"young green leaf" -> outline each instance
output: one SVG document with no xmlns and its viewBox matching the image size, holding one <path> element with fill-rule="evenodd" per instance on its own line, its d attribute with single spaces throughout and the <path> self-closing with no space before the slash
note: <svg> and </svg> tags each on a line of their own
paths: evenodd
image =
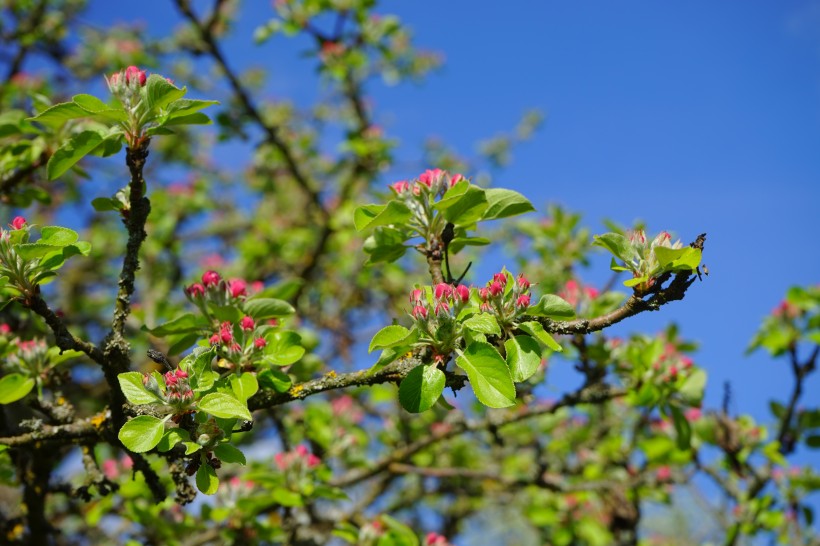
<svg viewBox="0 0 820 546">
<path fill-rule="evenodd" d="M 357 230 L 362 231 L 369 228 L 393 224 L 400 224 L 405 222 L 411 218 L 412 212 L 405 204 L 395 200 L 391 200 L 385 205 L 378 205 L 374 204 L 361 206 L 356 209 L 354 213 L 354 223 Z"/>
<path fill-rule="evenodd" d="M 38 122 L 44 125 L 55 128 L 63 125 L 68 120 L 86 117 L 90 114 L 79 106 L 72 102 L 67 102 L 54 105 L 41 112 L 37 115 L 27 119 L 30 121 Z"/>
<path fill-rule="evenodd" d="M 277 392 L 287 392 L 293 383 L 289 376 L 280 370 L 268 368 L 260 371 L 258 375 L 258 382 L 262 387 L 272 389 Z"/>
<path fill-rule="evenodd" d="M 167 452 L 181 442 L 186 442 L 190 440 L 190 436 L 187 430 L 176 427 L 166 430 L 157 446 L 157 450 L 160 452 Z"/>
<path fill-rule="evenodd" d="M 157 396 L 147 390 L 143 383 L 143 375 L 139 372 L 126 372 L 118 375 L 118 381 L 121 389 L 127 400 L 131 403 L 137 405 L 149 404 L 162 401 Z"/>
<path fill-rule="evenodd" d="M 296 332 L 288 331 L 279 331 L 268 337 L 268 344 L 264 350 L 266 360 L 270 363 L 279 366 L 286 366 L 294 363 L 301 359 L 305 353 L 305 349 L 301 344 L 301 338 Z"/>
<path fill-rule="evenodd" d="M 701 259 L 701 250 L 696 248 L 688 247 L 677 249 L 658 246 L 654 248 L 654 252 L 659 264 L 664 271 L 670 271 L 674 272 L 685 271 L 693 271 L 699 266 Z"/>
<path fill-rule="evenodd" d="M 485 194 L 485 190 L 476 186 L 470 185 L 461 197 L 454 203 L 450 204 L 443 213 L 446 220 L 456 225 L 462 225 L 473 224 L 482 218 L 488 206 L 487 198 Z"/>
<path fill-rule="evenodd" d="M 186 94 L 187 90 L 184 86 L 181 90 L 158 74 L 153 74 L 148 77 L 144 90 L 145 94 L 146 104 L 149 109 L 160 109 L 181 98 Z"/>
<path fill-rule="evenodd" d="M 55 151 L 47 163 L 47 176 L 49 180 L 53 180 L 59 177 L 102 143 L 104 137 L 99 132 L 90 130 L 87 130 L 73 136 Z"/>
<path fill-rule="evenodd" d="M 399 400 L 404 409 L 412 413 L 420 413 L 428 410 L 438 399 L 443 391 L 446 380 L 444 373 L 436 367 L 431 365 L 419 365 L 411 370 L 402 381 L 399 388 Z"/>
<path fill-rule="evenodd" d="M 221 443 L 214 448 L 214 453 L 219 459 L 221 461 L 225 463 L 237 463 L 242 465 L 246 465 L 246 459 L 244 454 L 239 449 L 232 445 L 227 443 Z"/>
<path fill-rule="evenodd" d="M 701 369 L 696 369 L 691 374 L 684 382 L 679 391 L 680 397 L 688 404 L 695 406 L 699 405 L 702 400 L 707 379 L 707 375 L 705 371 Z"/>
<path fill-rule="evenodd" d="M 540 341 L 550 349 L 557 352 L 562 352 L 563 350 L 562 346 L 548 333 L 544 329 L 540 323 L 533 321 L 530 321 L 519 324 L 519 329 L 534 337 Z"/>
<path fill-rule="evenodd" d="M 390 325 L 383 328 L 375 334 L 371 341 L 368 352 L 370 353 L 378 349 L 385 349 L 400 346 L 406 346 L 412 344 L 418 337 L 418 332 L 415 328 L 411 330 L 399 325 Z"/>
<path fill-rule="evenodd" d="M 456 364 L 466 371 L 472 387 L 479 401 L 489 407 L 496 408 L 508 407 L 514 405 L 516 393 L 509 369 L 505 361 L 494 347 L 487 343 L 475 342 L 470 344 L 456 360 Z"/>
<path fill-rule="evenodd" d="M 202 462 L 196 473 L 196 483 L 199 491 L 207 495 L 213 495 L 218 491 L 219 481 L 215 470 L 206 462 Z"/>
<path fill-rule="evenodd" d="M 538 369 L 541 363 L 541 348 L 537 341 L 532 337 L 528 336 L 516 336 L 505 341 L 506 357 L 507 364 L 509 367 L 513 382 L 520 382 L 524 381 L 533 375 Z"/>
<path fill-rule="evenodd" d="M 243 311 L 257 321 L 273 318 L 282 318 L 292 315 L 295 311 L 292 305 L 285 301 L 273 298 L 253 298 L 245 301 L 243 307 Z"/>
<path fill-rule="evenodd" d="M 483 216 L 482 220 L 492 220 L 509 217 L 534 211 L 536 210 L 529 200 L 519 193 L 508 189 L 494 188 L 485 190 L 487 200 L 489 205 Z"/>
<path fill-rule="evenodd" d="M 482 312 L 473 315 L 463 321 L 462 326 L 467 329 L 475 333 L 494 335 L 500 335 L 501 332 L 500 327 L 494 315 Z"/>
<path fill-rule="evenodd" d="M 35 380 L 18 373 L 13 373 L 3 377 L 0 381 L 0 404 L 8 404 L 19 400 L 26 396 L 31 391 L 35 385 Z"/>
<path fill-rule="evenodd" d="M 572 305 L 556 295 L 547 294 L 542 296 L 540 300 L 534 305 L 527 309 L 527 314 L 535 316 L 542 316 L 554 319 L 563 320 L 575 318 L 575 311 Z"/>
<path fill-rule="evenodd" d="M 637 259 L 638 255 L 627 238 L 621 234 L 615 233 L 606 233 L 606 234 L 594 236 L 593 244 L 607 249 L 616 257 L 628 264 Z"/>
<path fill-rule="evenodd" d="M 245 402 L 258 391 L 259 386 L 255 375 L 251 373 L 244 373 L 240 376 L 238 375 L 234 375 L 230 377 L 231 388 L 236 397 L 241 401 Z"/>
<path fill-rule="evenodd" d="M 217 392 L 206 395 L 198 402 L 198 408 L 202 411 L 214 416 L 228 419 L 233 418 L 243 419 L 248 421 L 252 421 L 252 416 L 248 409 L 246 404 L 230 394 Z"/>
<path fill-rule="evenodd" d="M 159 443 L 163 436 L 164 432 L 165 422 L 155 417 L 147 415 L 142 415 L 128 421 L 123 425 L 118 434 L 118 438 L 126 448 L 136 453 L 142 453 L 151 450 Z"/>
</svg>

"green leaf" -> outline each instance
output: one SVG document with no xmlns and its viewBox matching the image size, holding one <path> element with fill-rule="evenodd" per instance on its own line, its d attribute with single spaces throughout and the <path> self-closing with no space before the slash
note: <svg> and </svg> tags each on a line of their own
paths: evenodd
<svg viewBox="0 0 820 546">
<path fill-rule="evenodd" d="M 257 379 L 255 375 L 251 373 L 244 373 L 240 376 L 234 375 L 230 377 L 231 388 L 237 399 L 244 402 L 246 401 L 257 392 L 259 387 Z"/>
<path fill-rule="evenodd" d="M 383 328 L 375 334 L 371 341 L 368 352 L 371 353 L 375 350 L 380 349 L 384 349 L 401 346 L 407 346 L 413 343 L 418 337 L 418 331 L 414 328 L 410 330 L 400 325 L 390 325 Z"/>
<path fill-rule="evenodd" d="M 404 244 L 407 239 L 406 234 L 401 230 L 388 226 L 380 226 L 375 229 L 373 234 L 366 238 L 363 248 L 365 252 L 369 255 L 368 263 L 392 262 L 403 256 L 406 252 L 408 247 Z"/>
<path fill-rule="evenodd" d="M 199 491 L 207 495 L 212 495 L 217 492 L 219 484 L 219 480 L 215 471 L 210 464 L 203 462 L 198 469 L 196 473 L 196 483 Z"/>
<path fill-rule="evenodd" d="M 189 115 L 207 107 L 220 104 L 219 101 L 213 100 L 179 99 L 170 104 L 167 110 L 167 116 L 169 120 L 172 119 Z"/>
<path fill-rule="evenodd" d="M 211 119 L 206 114 L 199 112 L 188 114 L 188 115 L 176 117 L 173 118 L 164 123 L 162 127 L 184 125 L 208 125 L 212 123 Z"/>
<path fill-rule="evenodd" d="M 18 373 L 13 373 L 3 377 L 0 381 L 0 404 L 8 404 L 19 400 L 26 396 L 31 391 L 35 385 L 35 380 Z"/>
<path fill-rule="evenodd" d="M 623 284 L 628 287 L 633 287 L 646 282 L 648 281 L 648 277 L 646 276 L 641 276 L 643 277 L 638 277 L 626 280 Z"/>
<path fill-rule="evenodd" d="M 489 206 L 484 213 L 482 220 L 492 220 L 509 217 L 534 211 L 536 210 L 529 200 L 519 193 L 508 189 L 493 188 L 485 190 L 487 201 Z"/>
<path fill-rule="evenodd" d="M 126 448 L 136 453 L 142 453 L 151 450 L 159 443 L 163 436 L 164 432 L 165 422 L 155 417 L 147 415 L 142 415 L 128 421 L 123 425 L 118 434 L 118 438 Z"/>
<path fill-rule="evenodd" d="M 113 121 L 120 122 L 125 122 L 128 118 L 127 114 L 123 108 L 114 108 L 93 95 L 83 94 L 75 95 L 72 99 L 74 103 L 87 113 Z"/>
<path fill-rule="evenodd" d="M 129 402 L 136 405 L 148 404 L 162 401 L 158 397 L 147 390 L 143 383 L 143 375 L 139 372 L 126 372 L 118 375 L 118 382 L 123 393 Z"/>
<path fill-rule="evenodd" d="M 197 404 L 200 410 L 216 417 L 225 418 L 237 418 L 252 421 L 252 416 L 248 409 L 246 404 L 230 394 L 224 393 L 212 393 L 203 397 Z"/>
<path fill-rule="evenodd" d="M 478 333 L 494 335 L 500 335 L 501 333 L 500 327 L 495 316 L 489 313 L 482 312 L 473 315 L 462 322 L 462 326 L 470 331 Z"/>
<path fill-rule="evenodd" d="M 539 302 L 527 309 L 527 314 L 534 316 L 542 316 L 554 319 L 564 320 L 575 318 L 575 311 L 572 305 L 556 295 L 548 294 L 542 296 Z"/>
<path fill-rule="evenodd" d="M 392 348 L 384 349 L 376 363 L 371 367 L 368 373 L 371 374 L 377 371 L 383 367 L 393 362 L 401 356 L 406 348 L 400 347 L 396 348 Z"/>
<path fill-rule="evenodd" d="M 470 185 L 464 194 L 454 203 L 442 211 L 446 220 L 456 225 L 464 225 L 473 224 L 482 218 L 488 206 L 487 198 L 483 189 L 476 186 Z"/>
<path fill-rule="evenodd" d="M 524 381 L 533 375 L 538 369 L 542 361 L 540 344 L 532 337 L 528 336 L 516 336 L 505 341 L 506 356 L 506 360 L 510 370 L 513 382 L 520 382 Z"/>
<path fill-rule="evenodd" d="M 426 411 L 436 402 L 443 392 L 446 380 L 444 373 L 434 365 L 419 365 L 411 370 L 402 381 L 399 388 L 399 400 L 404 409 L 412 413 L 418 413 Z"/>
<path fill-rule="evenodd" d="M 16 250 L 19 257 L 27 261 L 46 256 L 46 255 L 55 251 L 61 250 L 62 248 L 37 242 L 35 243 L 25 243 L 18 246 Z"/>
<path fill-rule="evenodd" d="M 68 228 L 57 226 L 46 226 L 41 229 L 41 239 L 37 242 L 45 244 L 63 247 L 70 245 L 76 242 L 79 237 L 77 232 Z"/>
<path fill-rule="evenodd" d="M 163 453 L 173 449 L 178 443 L 190 441 L 190 436 L 187 430 L 176 427 L 166 430 L 157 446 L 157 450 Z"/>
<path fill-rule="evenodd" d="M 244 312 L 256 321 L 266 320 L 272 318 L 282 318 L 293 314 L 296 310 L 287 302 L 279 299 L 271 298 L 253 298 L 245 301 L 242 307 Z"/>
<path fill-rule="evenodd" d="M 658 246 L 654 248 L 654 253 L 657 260 L 663 271 L 681 272 L 682 271 L 693 271 L 699 266 L 701 259 L 701 250 L 696 248 L 687 247 L 676 249 Z"/>
<path fill-rule="evenodd" d="M 394 224 L 402 224 L 411 218 L 412 214 L 411 210 L 403 203 L 395 200 L 391 200 L 385 205 L 378 205 L 374 204 L 361 206 L 356 209 L 354 213 L 354 224 L 357 230 L 360 231 L 379 226 Z"/>
<path fill-rule="evenodd" d="M 90 114 L 72 102 L 55 104 L 32 118 L 28 118 L 28 121 L 34 121 L 54 128 L 62 126 L 68 120 L 86 117 Z"/>
<path fill-rule="evenodd" d="M 695 406 L 700 404 L 702 400 L 707 379 L 707 375 L 705 371 L 701 369 L 695 369 L 679 389 L 679 395 L 687 404 Z"/>
<path fill-rule="evenodd" d="M 630 241 L 623 235 L 616 233 L 606 233 L 606 234 L 594 236 L 593 245 L 600 246 L 610 251 L 613 255 L 626 263 L 630 263 L 639 258 Z"/>
<path fill-rule="evenodd" d="M 157 110 L 164 107 L 174 101 L 183 97 L 188 90 L 184 87 L 180 89 L 158 74 L 153 74 L 148 77 L 145 87 L 145 92 L 146 104 L 149 109 Z"/>
<path fill-rule="evenodd" d="M 164 324 L 158 326 L 152 329 L 147 329 L 148 332 L 157 337 L 162 337 L 174 334 L 196 332 L 207 327 L 207 324 L 200 322 L 199 318 L 191 313 L 186 313 Z"/>
<path fill-rule="evenodd" d="M 479 401 L 489 407 L 496 408 L 508 407 L 515 404 L 516 391 L 507 364 L 495 348 L 487 343 L 473 342 L 459 356 L 456 361 L 457 365 L 466 371 L 472 387 Z"/>
<path fill-rule="evenodd" d="M 303 506 L 304 503 L 300 494 L 281 487 L 276 487 L 271 493 L 271 497 L 277 505 L 291 507 L 296 507 Z"/>
<path fill-rule="evenodd" d="M 103 137 L 97 131 L 87 130 L 73 136 L 55 151 L 47 163 L 47 176 L 49 180 L 53 180 L 59 177 L 102 143 Z"/>
<path fill-rule="evenodd" d="M 301 338 L 297 333 L 290 331 L 280 331 L 272 335 L 268 340 L 268 345 L 264 348 L 265 358 L 268 362 L 278 366 L 286 366 L 294 363 L 301 359 L 305 353 L 305 349 L 301 344 Z"/>
<path fill-rule="evenodd" d="M 263 387 L 268 388 L 280 393 L 288 391 L 292 385 L 292 381 L 288 375 L 280 370 L 267 368 L 260 371 L 258 375 L 258 382 Z"/>
<path fill-rule="evenodd" d="M 214 448 L 214 453 L 219 459 L 221 461 L 225 463 L 237 463 L 242 465 L 246 465 L 246 458 L 242 451 L 228 443 L 221 443 Z"/>
<path fill-rule="evenodd" d="M 114 211 L 118 211 L 122 209 L 122 204 L 117 200 L 110 198 L 103 197 L 99 197 L 92 200 L 91 204 L 95 211 L 99 212 Z"/>
<path fill-rule="evenodd" d="M 563 350 L 562 346 L 548 333 L 544 329 L 540 323 L 534 321 L 530 321 L 519 324 L 519 329 L 534 337 L 540 341 L 550 349 L 557 352 L 562 352 Z"/>
<path fill-rule="evenodd" d="M 691 426 L 683 413 L 677 406 L 671 405 L 669 408 L 673 418 L 673 422 L 676 432 L 676 439 L 678 448 L 682 450 L 688 450 L 691 446 Z"/>
</svg>

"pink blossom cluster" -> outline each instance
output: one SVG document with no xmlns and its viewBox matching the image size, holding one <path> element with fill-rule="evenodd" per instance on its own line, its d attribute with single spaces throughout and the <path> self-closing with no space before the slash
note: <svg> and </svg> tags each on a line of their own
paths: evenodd
<svg viewBox="0 0 820 546">
<path fill-rule="evenodd" d="M 230 351 L 235 353 L 242 352 L 242 346 L 236 339 L 234 332 L 234 326 L 230 321 L 225 321 L 220 324 L 219 330 L 212 335 L 209 339 L 210 345 L 221 345 Z M 242 339 L 247 339 L 247 336 L 252 336 L 256 328 L 256 324 L 253 318 L 246 315 L 239 322 Z M 257 337 L 253 339 L 253 347 L 256 349 L 262 349 L 267 345 L 267 341 L 262 337 Z"/>
<path fill-rule="evenodd" d="M 772 312 L 773 317 L 782 319 L 786 321 L 791 321 L 801 316 L 801 309 L 797 305 L 793 304 L 786 300 L 782 300 Z"/>
<path fill-rule="evenodd" d="M 321 459 L 309 451 L 307 447 L 300 444 L 293 451 L 277 453 L 274 457 L 275 462 L 278 468 L 283 471 L 296 468 L 301 469 L 311 469 L 321 465 Z"/>
<path fill-rule="evenodd" d="M 664 374 L 666 379 L 671 382 L 676 380 L 681 373 L 685 373 L 693 367 L 693 363 L 692 359 L 682 354 L 674 343 L 669 342 L 664 345 L 664 351 L 653 365 L 653 369 L 657 372 Z"/>
<path fill-rule="evenodd" d="M 410 302 L 412 306 L 411 316 L 417 321 L 422 322 L 427 320 L 431 313 L 437 317 L 449 315 L 453 312 L 457 311 L 469 301 L 470 297 L 470 288 L 462 284 L 454 286 L 448 283 L 439 283 L 433 287 L 434 304 L 431 305 L 426 298 L 423 290 L 418 288 L 414 289 L 410 295 Z"/>
<path fill-rule="evenodd" d="M 578 307 L 579 304 L 589 300 L 593 300 L 599 296 L 599 292 L 596 288 L 588 286 L 582 286 L 574 279 L 569 279 L 562 290 L 557 294 L 563 299 L 569 303 L 574 307 Z"/>
<path fill-rule="evenodd" d="M 146 85 L 147 79 L 146 71 L 132 65 L 126 68 L 109 76 L 106 80 L 109 88 L 114 95 L 133 94 Z"/>
<path fill-rule="evenodd" d="M 217 305 L 226 305 L 236 303 L 236 301 L 245 299 L 250 293 L 261 290 L 263 286 L 261 282 L 255 282 L 250 285 L 244 280 L 239 278 L 223 279 L 219 273 L 213 270 L 208 270 L 201 276 L 201 282 L 194 283 L 184 288 L 184 293 L 188 299 L 199 306 L 207 302 L 213 303 Z"/>
<path fill-rule="evenodd" d="M 187 405 L 194 401 L 194 393 L 191 389 L 188 382 L 188 373 L 180 368 L 167 372 L 164 376 L 166 387 L 166 400 L 173 405 Z"/>
<path fill-rule="evenodd" d="M 134 464 L 132 460 L 128 455 L 123 455 L 119 460 L 115 459 L 106 459 L 102 464 L 102 473 L 110 480 L 115 480 L 120 476 L 123 470 L 130 470 Z"/>
<path fill-rule="evenodd" d="M 477 291 L 482 302 L 480 308 L 483 312 L 497 313 L 503 316 L 515 315 L 527 309 L 531 303 L 530 287 L 531 283 L 523 274 L 519 275 L 508 290 L 509 276 L 507 272 L 503 271 L 493 275 L 492 279 L 483 287 Z"/>
<path fill-rule="evenodd" d="M 452 175 L 441 169 L 436 168 L 426 170 L 418 176 L 415 182 L 401 181 L 396 182 L 390 185 L 391 190 L 398 196 L 409 197 L 424 195 L 443 195 L 446 191 L 454 186 L 459 182 L 467 179 L 462 175 L 457 173 Z"/>
</svg>

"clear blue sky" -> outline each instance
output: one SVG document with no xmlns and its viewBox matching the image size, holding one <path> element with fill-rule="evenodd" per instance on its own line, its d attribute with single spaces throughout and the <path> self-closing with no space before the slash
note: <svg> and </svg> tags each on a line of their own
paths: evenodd
<svg viewBox="0 0 820 546">
<path fill-rule="evenodd" d="M 416 45 L 443 53 L 447 63 L 423 83 L 388 87 L 378 82 L 370 87 L 387 134 L 400 139 L 399 159 L 417 162 L 422 141 L 433 134 L 470 156 L 477 141 L 512 127 L 524 111 L 535 106 L 548 114 L 547 122 L 532 140 L 516 151 L 512 165 L 495 182 L 527 194 L 540 210 L 553 201 L 582 212 L 598 233 L 605 217 L 627 224 L 643 218 L 652 232 L 667 228 L 688 241 L 703 231 L 709 234 L 705 256 L 711 275 L 706 282 L 694 286 L 686 300 L 628 322 L 620 331 L 659 331 L 669 320 L 680 323 L 683 335 L 702 342 L 696 361 L 710 372 L 709 406 L 719 405 L 724 379 L 733 382 L 733 409 L 766 418 L 769 397 L 785 398 L 792 384 L 786 363 L 758 355 L 744 359 L 743 352 L 761 319 L 779 302 L 789 285 L 820 283 L 820 259 L 817 241 L 820 223 L 820 2 L 761 1 L 615 2 L 417 0 L 382 2 L 381 13 L 396 13 L 413 28 Z M 238 37 L 227 44 L 233 67 L 263 66 L 271 70 L 271 95 L 313 97 L 317 92 L 313 65 L 299 61 L 294 46 L 277 40 L 260 48 L 251 44 L 250 31 L 270 15 L 269 2 L 245 2 Z M 97 2 L 90 23 L 145 20 L 147 32 L 156 36 L 170 32 L 179 19 L 167 15 L 167 3 L 153 15 L 142 1 Z M 816 404 L 820 383 L 815 376 L 806 390 L 806 402 Z M 588 276 L 599 281 L 609 275 L 605 265 Z"/>
</svg>

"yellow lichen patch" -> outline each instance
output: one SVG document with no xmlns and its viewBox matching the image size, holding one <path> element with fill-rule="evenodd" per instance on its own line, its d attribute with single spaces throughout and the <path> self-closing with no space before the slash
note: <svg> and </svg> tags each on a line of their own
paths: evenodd
<svg viewBox="0 0 820 546">
<path fill-rule="evenodd" d="M 409 352 L 405 353 L 404 358 L 412 358 L 413 354 L 413 351 L 407 351 Z"/>
<path fill-rule="evenodd" d="M 326 374 L 326 377 L 331 378 L 335 378 L 337 375 L 335 371 L 333 369 Z"/>
<path fill-rule="evenodd" d="M 66 399 L 64 397 L 60 396 L 61 397 L 58 397 L 56 401 L 58 405 L 63 405 L 66 403 Z"/>
<path fill-rule="evenodd" d="M 106 417 L 104 412 L 101 412 L 92 417 L 90 421 L 92 425 L 96 428 L 100 428 L 104 423 L 106 421 Z"/>
<path fill-rule="evenodd" d="M 290 389 L 289 394 L 294 397 L 298 397 L 301 392 L 302 392 L 304 388 L 303 385 L 299 384 L 294 386 Z"/>
</svg>

